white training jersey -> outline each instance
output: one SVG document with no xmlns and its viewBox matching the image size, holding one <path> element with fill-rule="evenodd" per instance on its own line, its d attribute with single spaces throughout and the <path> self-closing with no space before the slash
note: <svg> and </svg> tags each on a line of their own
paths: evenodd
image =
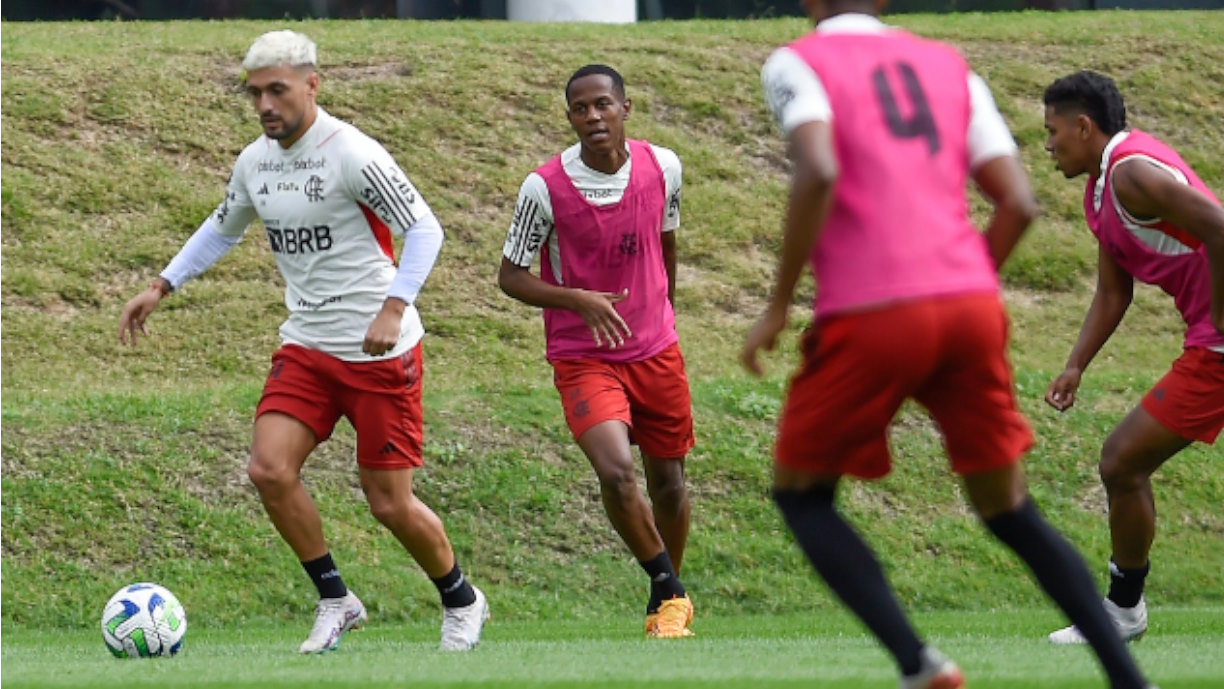
<svg viewBox="0 0 1224 689">
<path fill-rule="evenodd" d="M 263 135 L 241 152 L 227 186 L 226 197 L 210 218 L 220 235 L 241 236 L 257 216 L 262 222 L 277 265 L 286 282 L 285 302 L 290 314 L 279 330 L 282 342 L 313 348 L 346 361 L 365 361 L 402 355 L 421 341 L 423 329 L 418 312 L 411 303 L 404 310 L 400 338 L 395 348 L 379 358 L 361 352 L 365 334 L 383 305 L 396 272 L 392 231 L 406 234 L 415 223 L 433 212 L 388 152 L 375 140 L 319 108 L 312 127 L 288 149 Z"/>
<path fill-rule="evenodd" d="M 762 68 L 762 80 L 767 103 L 783 133 L 787 135 L 801 124 L 815 121 L 832 122 L 834 114 L 827 94 L 819 77 L 797 53 L 785 46 L 775 50 Z M 988 86 L 977 74 L 970 72 L 968 82 L 971 104 L 971 114 L 966 141 L 971 171 L 992 158 L 1016 154 L 1018 150 L 1010 131 L 998 110 Z M 836 16 L 818 23 L 815 30 L 824 33 L 876 33 L 894 30 L 876 18 L 868 15 L 849 13 Z"/>
<path fill-rule="evenodd" d="M 530 268 L 542 247 L 547 245 L 554 276 L 558 284 L 563 284 L 560 249 L 554 228 L 554 218 L 547 184 L 539 174 L 532 171 L 521 185 L 514 213 L 503 249 L 503 256 L 519 267 Z M 630 157 L 615 174 L 607 174 L 589 167 L 581 159 L 581 144 L 574 144 L 561 154 L 562 167 L 577 189 L 591 203 L 601 206 L 619 202 L 628 186 L 632 163 Z M 662 221 L 662 231 L 675 231 L 680 225 L 682 170 L 678 156 L 671 149 L 650 144 L 663 174 L 667 200 Z"/>
</svg>

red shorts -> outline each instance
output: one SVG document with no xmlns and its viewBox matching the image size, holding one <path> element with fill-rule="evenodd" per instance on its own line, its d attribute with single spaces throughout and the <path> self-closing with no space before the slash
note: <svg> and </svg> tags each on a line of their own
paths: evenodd
<svg viewBox="0 0 1224 689">
<path fill-rule="evenodd" d="M 1173 362 L 1171 369 L 1145 396 L 1141 402 L 1143 409 L 1169 430 L 1185 438 L 1212 444 L 1224 427 L 1224 354 L 1202 347 L 1192 347 L 1184 350 L 1183 354 Z"/>
<path fill-rule="evenodd" d="M 295 345 L 284 345 L 273 354 L 271 367 L 255 417 L 268 412 L 281 412 L 311 427 L 319 443 L 328 439 L 341 415 L 347 418 L 356 430 L 358 464 L 365 468 L 385 470 L 420 467 L 422 463 L 423 428 L 422 397 L 423 358 L 420 343 L 400 357 L 368 362 L 347 362 L 318 351 Z"/>
<path fill-rule="evenodd" d="M 924 299 L 859 313 L 832 316 L 818 321 L 802 341 L 804 361 L 792 381 L 781 413 L 775 456 L 779 466 L 808 473 L 880 478 L 891 470 L 887 428 L 905 399 L 912 398 L 926 407 L 940 429 L 954 472 L 966 474 L 999 469 L 1014 463 L 1033 443 L 1032 433 L 1015 400 L 1006 348 L 1008 333 L 1007 316 L 996 294 Z"/>
<path fill-rule="evenodd" d="M 555 385 L 560 394 L 567 422 L 575 440 L 596 424 L 610 420 L 622 420 L 630 429 L 630 440 L 638 445 L 644 454 L 656 458 L 683 458 L 695 444 L 689 388 L 682 354 L 678 344 L 673 344 L 655 356 L 641 361 L 621 363 L 590 359 L 553 361 Z"/>
</svg>

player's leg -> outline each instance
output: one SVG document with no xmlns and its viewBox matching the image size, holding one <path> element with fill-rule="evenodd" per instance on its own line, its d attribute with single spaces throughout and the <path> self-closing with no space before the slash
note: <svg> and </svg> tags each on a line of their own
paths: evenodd
<svg viewBox="0 0 1224 689">
<path fill-rule="evenodd" d="M 316 587 L 320 597 L 312 630 L 299 649 L 303 654 L 335 649 L 343 632 L 364 622 L 366 614 L 361 602 L 346 587 L 327 547 L 319 514 L 300 479 L 300 472 L 307 457 L 317 444 L 329 436 L 339 413 L 332 405 L 324 381 L 315 373 L 327 363 L 315 353 L 300 347 L 283 347 L 273 356 L 273 364 L 257 411 L 248 470 L 248 474 L 272 523 L 297 556 Z"/>
<path fill-rule="evenodd" d="M 680 572 L 688 534 L 691 508 L 685 481 L 685 458 L 695 444 L 689 387 L 683 357 L 678 344 L 674 344 L 647 360 L 617 365 L 617 370 L 629 400 L 632 419 L 631 440 L 639 446 L 643 456 L 647 488 L 656 525 L 670 556 L 676 572 Z"/>
<path fill-rule="evenodd" d="M 655 524 L 677 574 L 680 574 L 690 526 L 691 505 L 686 485 L 685 457 L 671 458 L 652 456 L 643 452 L 643 456 L 647 488 Z"/>
<path fill-rule="evenodd" d="M 483 627 L 489 616 L 489 606 L 483 592 L 469 583 L 458 564 L 442 521 L 412 490 L 413 468 L 377 469 L 361 466 L 360 473 L 361 485 L 372 513 L 399 541 L 422 568 L 438 590 L 444 610 L 440 646 L 442 650 L 469 650 L 479 643 Z"/>
<path fill-rule="evenodd" d="M 937 372 L 925 381 L 914 397 L 928 409 L 942 432 L 953 469 L 962 476 L 971 503 L 990 531 L 1026 563 L 1043 589 L 1073 622 L 1083 623 L 1084 630 L 1115 689 L 1141 689 L 1146 685 L 1099 603 L 1099 595 L 1088 569 L 1077 551 L 1046 522 L 1028 496 L 1020 459 L 1032 444 L 1032 432 L 1016 404 L 1007 354 L 1007 316 L 996 296 L 944 300 L 938 308 L 935 328 L 944 334 Z"/>
<path fill-rule="evenodd" d="M 484 593 L 469 583 L 458 564 L 441 519 L 414 494 L 413 471 L 423 465 L 423 413 L 421 401 L 423 382 L 423 353 L 420 344 L 397 359 L 345 365 L 347 386 L 342 395 L 342 408 L 356 430 L 360 482 L 373 516 L 393 534 L 422 568 L 438 590 L 443 607 L 443 617 L 440 649 L 445 650 L 469 650 L 479 643 L 483 626 L 490 613 Z"/>
<path fill-rule="evenodd" d="M 1099 470 L 1107 494 L 1112 547 L 1109 590 L 1106 597 L 1118 610 L 1108 606 L 1125 638 L 1136 638 L 1146 631 L 1146 605 L 1142 605 L 1145 580 L 1149 569 L 1149 554 L 1156 530 L 1156 508 L 1150 477 L 1168 459 L 1189 445 L 1190 441 L 1169 430 L 1140 406 L 1133 410 L 1113 431 L 1103 445 Z"/>
<path fill-rule="evenodd" d="M 638 487 L 629 434 L 631 418 L 629 401 L 624 384 L 615 365 L 597 360 L 554 361 L 554 382 L 560 395 L 567 423 L 574 438 L 586 456 L 596 474 L 605 511 L 615 529 L 651 580 L 651 601 L 685 597 L 686 593 L 676 574 L 657 528 L 649 505 Z M 646 632 L 652 636 L 657 635 L 652 615 L 658 611 L 648 602 Z"/>
<path fill-rule="evenodd" d="M 866 625 L 897 662 L 904 687 L 963 686 L 959 669 L 923 643 L 908 620 L 871 548 L 836 509 L 835 494 L 841 475 L 878 479 L 891 469 L 885 430 L 902 402 L 931 367 L 933 345 L 921 336 L 931 331 L 925 325 L 920 304 L 823 320 L 802 341 L 804 363 L 791 382 L 782 409 L 775 452 L 774 500 L 808 561 L 842 602 Z"/>
<path fill-rule="evenodd" d="M 915 680 L 934 664 L 942 665 L 942 659 L 934 649 L 927 648 L 907 618 L 872 550 L 835 507 L 835 494 L 839 478 L 834 475 L 819 475 L 775 466 L 773 498 L 799 546 L 812 566 L 835 594 L 866 626 L 895 659 L 903 676 L 912 680 L 904 686 L 925 687 L 930 677 L 925 677 L 922 684 Z M 951 665 L 948 679 L 959 678 L 959 671 Z M 959 687 L 961 683 L 950 683 L 949 687 Z"/>
<path fill-rule="evenodd" d="M 691 507 L 685 478 L 685 457 L 695 444 L 691 408 L 691 400 L 683 357 L 678 344 L 674 344 L 649 359 L 615 366 L 629 399 L 633 425 L 630 439 L 639 446 L 643 457 L 647 488 L 654 520 L 677 578 L 682 564 L 690 526 Z M 651 597 L 648 603 L 646 625 L 649 635 L 667 638 L 690 636 L 694 612 L 693 600 L 672 588 L 655 583 L 658 575 L 652 575 Z"/>
<path fill-rule="evenodd" d="M 1093 649 L 1114 689 L 1141 689 L 1148 686 L 1099 601 L 1099 592 L 1083 559 L 1071 544 L 1048 524 L 1028 495 L 1020 465 L 1016 463 L 1006 467 L 964 476 L 964 482 L 969 499 L 989 530 L 1024 561 L 1041 587 L 1076 626 Z"/>
<path fill-rule="evenodd" d="M 325 555 L 327 551 L 320 515 L 300 479 L 300 472 L 308 455 L 316 445 L 315 435 L 310 427 L 293 417 L 279 412 L 264 412 L 256 419 L 247 472 L 273 525 L 302 562 L 310 562 Z"/>
<path fill-rule="evenodd" d="M 687 626 L 691 619 L 691 604 L 687 600 L 687 593 L 675 571 L 658 529 L 650 506 L 638 488 L 627 428 L 623 421 L 611 420 L 598 423 L 583 432 L 577 440 L 597 475 L 605 511 L 615 529 L 650 579 L 650 597 L 647 604 L 647 634 L 653 636 L 690 636 Z M 684 607 L 684 626 L 660 630 L 658 614 L 664 602 L 682 598 Z"/>
<path fill-rule="evenodd" d="M 1146 632 L 1148 624 L 1143 590 L 1149 567 L 1148 555 L 1154 538 L 1156 513 L 1150 477 L 1164 462 L 1195 440 L 1212 444 L 1224 425 L 1224 354 L 1200 347 L 1189 347 L 1173 364 L 1170 371 L 1145 395 L 1140 405 L 1117 426 L 1103 445 L 1099 469 L 1107 494 L 1112 545 L 1109 589 L 1103 604 L 1124 639 L 1137 639 Z M 1072 626 L 1052 632 L 1049 637 L 1054 643 L 1083 643 L 1083 635 Z"/>
</svg>

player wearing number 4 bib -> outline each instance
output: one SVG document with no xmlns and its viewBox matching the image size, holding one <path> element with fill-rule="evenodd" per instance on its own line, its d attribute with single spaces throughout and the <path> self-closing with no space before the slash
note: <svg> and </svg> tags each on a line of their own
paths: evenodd
<svg viewBox="0 0 1224 689">
<path fill-rule="evenodd" d="M 243 62 L 246 90 L 260 118 L 265 133 L 239 155 L 220 207 L 199 227 L 150 288 L 127 303 L 120 321 L 120 340 L 133 342 L 159 301 L 211 266 L 240 241 L 253 219 L 260 218 L 286 286 L 285 303 L 289 310 L 256 413 L 248 472 L 275 527 L 301 562 L 319 592 L 314 626 L 299 651 L 312 654 L 335 649 L 344 633 L 367 620 L 365 606 L 344 584 L 327 546 L 319 514 L 299 477 L 307 456 L 330 435 L 341 415 L 356 429 L 358 474 L 372 514 L 397 538 L 437 586 L 444 606 L 441 649 L 468 650 L 478 642 L 489 609 L 483 593 L 464 579 L 440 519 L 412 493 L 413 471 L 422 465 L 422 324 L 413 304 L 439 252 L 443 237 L 442 227 L 401 169 L 379 143 L 317 107 L 316 47 L 305 35 L 281 30 L 257 38 Z M 393 256 L 392 231 L 405 236 L 398 269 Z"/>
<path fill-rule="evenodd" d="M 771 55 L 762 73 L 768 104 L 789 140 L 794 168 L 781 257 L 771 304 L 748 336 L 741 359 L 758 375 L 757 350 L 771 348 L 786 325 L 795 285 L 806 263 L 818 282 L 814 323 L 802 341 L 803 363 L 791 382 L 781 414 L 775 453 L 774 499 L 801 549 L 827 584 L 876 636 L 899 664 L 901 689 L 954 689 L 965 684 L 960 668 L 922 641 L 908 621 L 870 549 L 835 508 L 835 492 L 843 475 L 874 480 L 891 470 L 886 430 L 901 404 L 911 397 L 926 408 L 940 429 L 954 471 L 962 477 L 971 504 L 990 531 L 1024 560 L 1045 590 L 1090 640 L 1114 688 L 1141 689 L 1146 684 L 1102 609 L 1092 577 L 1077 552 L 1047 524 L 1028 495 L 1019 461 L 1033 437 L 1017 407 L 1006 352 L 1007 324 L 996 273 L 1036 214 L 1036 205 L 1012 139 L 986 87 L 953 48 L 884 26 L 875 16 L 885 3 L 868 0 L 807 0 L 802 4 L 818 25 L 814 31 Z M 980 235 L 969 222 L 965 187 L 971 176 L 995 208 L 987 231 Z"/>
</svg>

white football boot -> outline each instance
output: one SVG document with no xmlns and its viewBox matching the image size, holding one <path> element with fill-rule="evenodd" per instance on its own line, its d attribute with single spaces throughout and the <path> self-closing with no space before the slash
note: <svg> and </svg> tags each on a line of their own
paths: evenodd
<svg viewBox="0 0 1224 689">
<path fill-rule="evenodd" d="M 491 615 L 487 599 L 481 590 L 473 586 L 476 600 L 468 606 L 451 608 L 444 607 L 439 651 L 466 651 L 472 649 L 479 643 L 483 627 Z"/>
<path fill-rule="evenodd" d="M 1125 641 L 1137 640 L 1145 633 L 1148 627 L 1146 605 L 1145 599 L 1141 596 L 1137 605 L 1130 608 L 1122 608 L 1107 598 L 1103 600 L 1103 607 L 1119 632 L 1120 636 Z M 1083 644 L 1088 643 L 1078 628 L 1073 625 L 1054 631 L 1048 635 L 1049 641 L 1056 644 Z"/>
<path fill-rule="evenodd" d="M 303 654 L 321 653 L 336 649 L 342 635 L 349 630 L 358 628 L 369 619 L 365 607 L 355 594 L 350 591 L 342 598 L 321 598 L 317 605 L 314 625 L 307 639 L 300 645 L 299 652 Z"/>
</svg>

